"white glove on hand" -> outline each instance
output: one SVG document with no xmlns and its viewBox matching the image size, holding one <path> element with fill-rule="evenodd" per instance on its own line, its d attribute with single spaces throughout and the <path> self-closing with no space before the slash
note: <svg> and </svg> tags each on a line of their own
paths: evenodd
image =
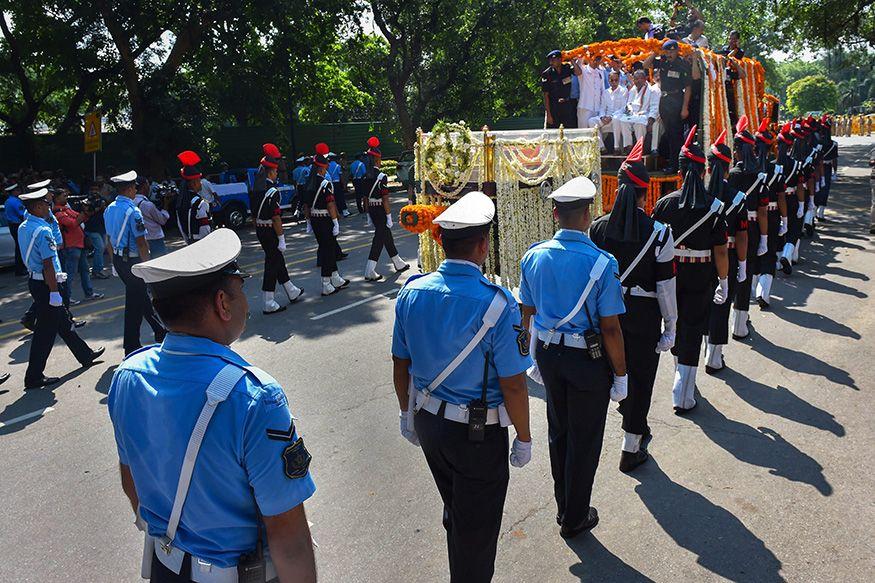
<svg viewBox="0 0 875 583">
<path fill-rule="evenodd" d="M 768 235 L 760 235 L 760 239 L 759 244 L 757 251 L 757 256 L 762 256 L 768 252 Z"/>
<path fill-rule="evenodd" d="M 788 230 L 788 217 L 784 216 L 785 217 L 781 217 L 781 221 L 778 233 L 778 236 L 782 236 L 786 234 Z"/>
<path fill-rule="evenodd" d="M 313 233 L 313 231 L 311 223 L 308 219 L 306 222 L 306 225 L 305 234 L 309 234 Z"/>
<path fill-rule="evenodd" d="M 821 188 L 825 188 L 826 184 L 825 177 L 822 176 L 820 179 L 820 186 Z"/>
<path fill-rule="evenodd" d="M 767 180 L 768 176 L 766 173 L 762 172 L 760 172 L 759 174 L 758 172 L 758 177 L 760 180 L 760 182 L 764 182 Z"/>
<path fill-rule="evenodd" d="M 117 277 L 118 277 L 118 274 L 114 266 L 114 264 L 112 264 L 111 267 L 111 272 L 112 276 Z"/>
<path fill-rule="evenodd" d="M 530 334 L 529 343 L 529 354 L 531 357 L 533 362 L 532 366 L 527 369 L 527 376 L 534 381 L 540 384 L 544 384 L 542 376 L 539 369 L 535 355 L 537 343 L 538 341 L 537 334 Z"/>
<path fill-rule="evenodd" d="M 655 351 L 658 353 L 667 352 L 674 346 L 676 337 L 676 325 L 673 321 L 670 325 L 666 325 L 656 347 Z"/>
<path fill-rule="evenodd" d="M 63 305 L 62 295 L 58 292 L 50 292 L 49 297 L 49 305 L 55 307 L 59 307 Z"/>
<path fill-rule="evenodd" d="M 616 402 L 619 402 L 626 398 L 628 391 L 628 376 L 626 375 L 620 376 L 614 375 L 613 383 L 610 392 L 610 399 Z"/>
<path fill-rule="evenodd" d="M 332 222 L 333 222 L 332 235 L 336 237 L 340 234 L 339 222 L 338 219 L 333 219 Z"/>
<path fill-rule="evenodd" d="M 386 217 L 386 226 L 391 229 L 393 226 L 392 216 L 391 214 L 387 214 Z"/>
<path fill-rule="evenodd" d="M 720 278 L 718 287 L 715 290 L 714 298 L 713 300 L 715 304 L 720 305 L 726 302 L 728 298 L 728 278 Z"/>
<path fill-rule="evenodd" d="M 747 279 L 746 266 L 746 260 L 739 260 L 738 264 L 738 268 L 737 281 L 742 282 Z"/>
<path fill-rule="evenodd" d="M 400 429 L 401 435 L 413 445 L 419 447 L 420 445 L 418 437 L 415 430 L 413 416 L 414 415 L 412 411 L 400 411 Z"/>
<path fill-rule="evenodd" d="M 532 446 L 531 441 L 525 443 L 516 437 L 513 442 L 509 459 L 511 465 L 518 468 L 525 466 L 531 459 L 531 450 Z"/>
<path fill-rule="evenodd" d="M 280 235 L 278 239 L 278 247 L 279 251 L 283 252 L 286 251 L 287 247 L 286 242 L 284 235 Z"/>
<path fill-rule="evenodd" d="M 804 215 L 805 210 L 803 204 L 799 204 L 797 208 L 796 217 L 797 219 L 801 219 Z"/>
</svg>

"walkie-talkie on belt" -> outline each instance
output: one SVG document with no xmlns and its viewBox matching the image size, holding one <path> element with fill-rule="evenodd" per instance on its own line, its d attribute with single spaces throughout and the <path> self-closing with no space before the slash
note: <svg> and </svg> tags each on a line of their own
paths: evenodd
<svg viewBox="0 0 875 583">
<path fill-rule="evenodd" d="M 468 437 L 471 442 L 484 442 L 488 410 L 487 403 L 487 387 L 489 368 L 489 353 L 487 352 L 485 357 L 484 370 L 481 395 L 480 398 L 469 403 L 468 407 L 469 415 L 468 423 L 469 427 Z"/>
</svg>

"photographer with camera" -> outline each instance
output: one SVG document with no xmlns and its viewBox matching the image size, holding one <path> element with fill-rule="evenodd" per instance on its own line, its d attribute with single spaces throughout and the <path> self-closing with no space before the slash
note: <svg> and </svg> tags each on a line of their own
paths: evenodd
<svg viewBox="0 0 875 583">
<path fill-rule="evenodd" d="M 88 194 L 82 205 L 82 209 L 87 213 L 88 217 L 84 223 L 84 232 L 93 249 L 91 276 L 96 279 L 109 279 L 109 275 L 104 272 L 104 254 L 106 247 L 106 233 L 103 215 L 107 203 L 100 195 L 101 182 L 95 182 L 90 185 Z"/>
<path fill-rule="evenodd" d="M 103 298 L 104 294 L 96 292 L 92 287 L 87 258 L 85 251 L 85 234 L 81 225 L 90 218 L 88 206 L 84 205 L 79 210 L 75 210 L 68 205 L 69 191 L 64 188 L 60 188 L 55 191 L 53 212 L 59 224 L 63 239 L 63 247 L 59 251 L 59 256 L 63 270 L 67 273 L 70 283 L 79 271 L 81 285 L 85 300 L 95 300 Z M 71 299 L 71 305 L 78 303 Z M 70 292 L 72 292 L 72 282 L 70 285 Z"/>
<path fill-rule="evenodd" d="M 170 218 L 170 211 L 176 195 L 172 189 L 163 188 L 158 190 L 161 209 L 148 196 L 151 190 L 150 181 L 144 177 L 137 177 L 136 184 L 137 193 L 134 199 L 134 204 L 142 213 L 146 230 L 145 238 L 152 258 L 158 257 L 167 253 L 167 249 L 165 244 L 163 227 Z"/>
</svg>

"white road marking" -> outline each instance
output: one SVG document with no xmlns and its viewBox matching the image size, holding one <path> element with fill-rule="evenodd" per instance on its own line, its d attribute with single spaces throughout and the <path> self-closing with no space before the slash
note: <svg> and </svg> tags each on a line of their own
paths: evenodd
<svg viewBox="0 0 875 583">
<path fill-rule="evenodd" d="M 322 314 L 311 317 L 311 320 L 319 320 L 345 311 L 380 298 L 385 298 L 390 299 L 394 292 L 383 293 L 354 302 L 353 303 Z"/>
<path fill-rule="evenodd" d="M 41 416 L 55 409 L 52 407 L 46 407 L 32 412 L 9 420 L 4 422 L 0 422 L 0 428 L 6 427 L 32 418 Z"/>
</svg>

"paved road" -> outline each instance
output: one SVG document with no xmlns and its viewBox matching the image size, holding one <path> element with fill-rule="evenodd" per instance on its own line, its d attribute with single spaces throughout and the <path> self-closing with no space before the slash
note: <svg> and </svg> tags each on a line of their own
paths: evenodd
<svg viewBox="0 0 875 583">
<path fill-rule="evenodd" d="M 778 278 L 772 312 L 752 311 L 753 337 L 726 349 L 728 369 L 718 377 L 700 376 L 701 404 L 694 414 L 682 419 L 671 414 L 671 360 L 663 357 L 653 407 L 653 460 L 630 477 L 619 473 L 620 418 L 612 408 L 593 500 L 603 519 L 591 535 L 568 544 L 558 537 L 546 445 L 544 388 L 531 385 L 534 459 L 525 469 L 512 469 L 495 581 L 863 581 L 875 574 L 873 482 L 871 475 L 873 361 L 875 245 L 867 233 L 869 189 L 866 158 L 872 139 L 841 139 L 842 165 L 829 217 L 803 251 L 804 262 L 790 278 Z M 254 316 L 236 349 L 281 380 L 311 452 L 318 493 L 308 504 L 322 580 L 350 582 L 442 581 L 447 579 L 440 502 L 420 452 L 397 435 L 397 412 L 391 384 L 390 340 L 394 294 L 403 282 L 364 283 L 359 278 L 370 238 L 358 217 L 344 221 L 343 246 L 353 253 L 342 266 L 355 280 L 350 289 L 328 299 L 319 298 L 312 239 L 295 227 L 287 257 L 295 281 L 307 289 L 307 299 L 278 316 L 261 316 L 258 276 L 247 285 Z M 117 460 L 104 398 L 115 366 L 122 357 L 120 282 L 97 282 L 109 298 L 74 309 L 90 322 L 81 332 L 90 343 L 107 345 L 106 363 L 83 373 L 62 345 L 56 346 L 47 373 L 66 376 L 55 390 L 22 391 L 29 342 L 14 323 L 28 302 L 23 281 L 0 274 L 0 352 L 14 377 L 0 388 L 0 581 L 49 582 L 137 582 L 141 540 L 117 480 Z M 251 233 L 245 233 L 243 263 L 260 270 L 260 251 Z M 415 238 L 395 229 L 402 255 L 415 258 Z"/>
</svg>

